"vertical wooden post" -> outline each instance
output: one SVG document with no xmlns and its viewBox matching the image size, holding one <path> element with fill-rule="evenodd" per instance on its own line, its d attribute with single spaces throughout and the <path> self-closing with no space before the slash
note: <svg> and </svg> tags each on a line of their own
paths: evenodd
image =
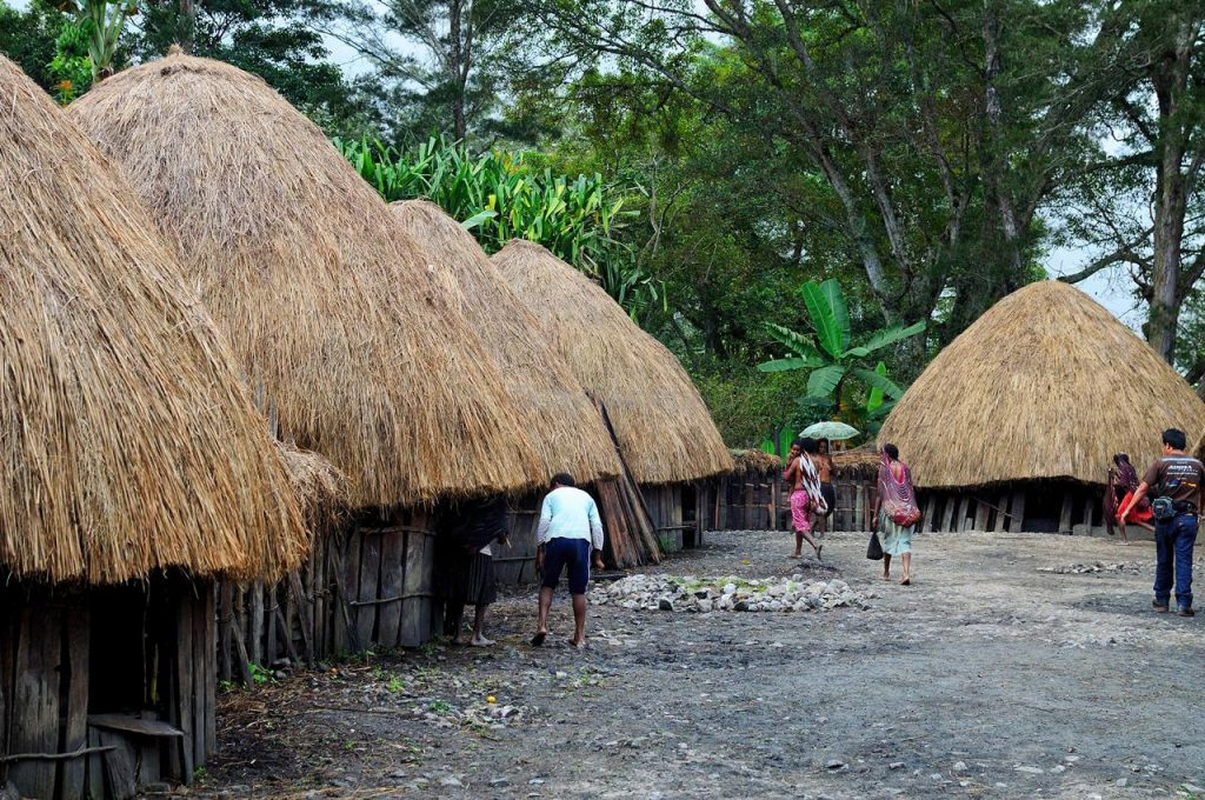
<svg viewBox="0 0 1205 800">
<path fill-rule="evenodd" d="M 945 503 L 943 510 L 943 523 L 940 529 L 945 532 L 951 532 L 955 531 L 954 523 L 957 509 L 958 497 L 957 493 L 945 493 L 944 498 Z"/>
<path fill-rule="evenodd" d="M 265 622 L 266 630 L 263 651 L 264 666 L 270 666 L 278 659 L 278 647 L 276 625 L 276 614 L 278 599 L 277 584 L 263 586 Z"/>
<path fill-rule="evenodd" d="M 9 751 L 57 753 L 59 733 L 60 669 L 62 649 L 62 621 L 59 615 L 34 600 L 20 610 L 16 648 L 12 719 L 10 731 Z M 13 762 L 9 767 L 9 778 L 22 789 L 22 796 L 52 797 L 55 791 L 56 761 L 36 759 Z"/>
<path fill-rule="evenodd" d="M 182 783 L 191 784 L 195 768 L 194 753 L 194 702 L 193 601 L 188 583 L 181 579 L 171 581 L 168 597 L 174 608 L 174 629 L 165 643 L 169 649 L 175 650 L 171 654 L 173 669 L 173 691 L 168 694 L 171 717 L 170 721 L 185 734 L 179 744 L 182 750 L 181 774 L 177 776 Z M 252 590 L 252 601 L 258 595 L 262 611 L 262 590 L 258 593 Z"/>
<path fill-rule="evenodd" d="M 982 532 L 987 531 L 988 517 L 990 510 L 987 502 L 980 497 L 976 497 L 976 503 L 977 505 L 974 526 L 974 530 Z"/>
<path fill-rule="evenodd" d="M 1013 533 L 1023 532 L 1024 528 L 1026 497 L 1023 489 L 1019 489 L 1014 492 L 1012 497 L 1010 527 L 1008 532 Z"/>
<path fill-rule="evenodd" d="M 1065 491 L 1063 498 L 1062 507 L 1060 515 L 1059 530 L 1059 534 L 1070 534 L 1072 531 L 1072 524 L 1073 494 L 1069 491 Z"/>
<path fill-rule="evenodd" d="M 233 614 L 232 581 L 227 577 L 223 577 L 218 584 L 218 601 L 217 605 L 218 625 L 218 670 L 221 681 L 230 681 L 232 676 L 233 647 L 231 629 Z"/>
<path fill-rule="evenodd" d="M 401 597 L 404 593 L 405 559 L 405 532 L 398 527 L 392 527 L 381 533 L 380 558 L 381 569 L 380 594 L 382 598 Z M 378 642 L 383 647 L 390 648 L 398 646 L 401 628 L 402 600 L 382 604 L 379 610 L 379 625 Z"/>
<path fill-rule="evenodd" d="M 933 530 L 933 521 L 938 498 L 933 493 L 929 493 L 925 498 L 924 507 L 924 512 L 922 521 L 921 532 L 927 532 Z"/>
<path fill-rule="evenodd" d="M 67 647 L 64 674 L 67 683 L 65 724 L 63 744 L 63 752 L 72 752 L 87 746 L 87 719 L 89 696 L 89 668 L 90 622 L 88 606 L 81 603 L 66 609 Z M 61 772 L 62 788 L 61 800 L 82 800 L 85 790 L 85 758 L 75 758 L 62 762 Z"/>
<path fill-rule="evenodd" d="M 249 603 L 248 636 L 245 642 L 248 648 L 248 656 L 251 662 L 257 664 L 263 664 L 263 653 L 262 649 L 264 621 L 263 594 L 263 588 L 262 581 L 255 581 L 248 587 L 247 596 Z"/>
<path fill-rule="evenodd" d="M 357 607 L 355 617 L 360 648 L 371 649 L 374 642 L 374 633 L 380 604 L 372 602 L 382 598 L 378 591 L 381 565 L 381 546 L 382 534 L 375 530 L 362 532 L 363 541 L 359 577 L 358 599 L 365 604 Z"/>
</svg>

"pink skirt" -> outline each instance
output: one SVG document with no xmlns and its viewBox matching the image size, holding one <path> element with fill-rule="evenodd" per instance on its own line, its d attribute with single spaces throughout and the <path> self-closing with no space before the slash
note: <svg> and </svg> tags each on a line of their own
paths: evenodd
<svg viewBox="0 0 1205 800">
<path fill-rule="evenodd" d="M 791 493 L 790 500 L 793 526 L 796 532 L 811 532 L 811 516 L 809 512 L 811 504 L 809 494 L 804 490 L 798 490 Z"/>
</svg>

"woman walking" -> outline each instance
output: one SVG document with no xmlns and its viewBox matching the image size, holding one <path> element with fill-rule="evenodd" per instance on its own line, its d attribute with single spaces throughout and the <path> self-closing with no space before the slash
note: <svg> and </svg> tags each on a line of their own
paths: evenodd
<svg viewBox="0 0 1205 800">
<path fill-rule="evenodd" d="M 1109 533 L 1112 534 L 1114 521 L 1119 528 L 1121 543 L 1125 545 L 1129 544 L 1126 531 L 1126 522 L 1132 522 L 1153 532 L 1153 512 L 1149 500 L 1143 498 L 1126 516 L 1121 513 L 1129 504 L 1132 497 L 1139 485 L 1139 478 L 1126 453 L 1116 453 L 1113 457 L 1114 466 L 1108 470 L 1109 487 L 1105 495 L 1105 517 Z"/>
<path fill-rule="evenodd" d="M 911 537 L 920 515 L 911 478 L 910 469 L 899 458 L 898 448 L 892 443 L 883 446 L 878 478 L 878 494 L 872 519 L 884 553 L 882 580 L 890 580 L 890 566 L 893 555 L 901 558 L 903 574 L 900 583 L 906 586 L 911 584 Z"/>
</svg>

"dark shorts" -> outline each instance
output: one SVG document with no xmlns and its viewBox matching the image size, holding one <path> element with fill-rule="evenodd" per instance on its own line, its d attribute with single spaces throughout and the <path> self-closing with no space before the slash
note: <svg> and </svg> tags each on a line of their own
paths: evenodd
<svg viewBox="0 0 1205 800">
<path fill-rule="evenodd" d="M 562 570 L 568 567 L 568 586 L 571 594 L 585 594 L 590 576 L 590 542 L 583 539 L 552 538 L 545 546 L 544 564 L 542 585 L 553 589 L 557 587 Z"/>
<path fill-rule="evenodd" d="M 836 500 L 835 490 L 831 483 L 824 482 L 820 484 L 820 488 L 827 505 L 827 509 L 824 515 L 826 518 L 832 516 L 835 510 Z"/>
</svg>

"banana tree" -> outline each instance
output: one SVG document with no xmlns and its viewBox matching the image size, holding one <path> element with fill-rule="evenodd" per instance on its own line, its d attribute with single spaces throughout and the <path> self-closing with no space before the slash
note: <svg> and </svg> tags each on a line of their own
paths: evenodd
<svg viewBox="0 0 1205 800">
<path fill-rule="evenodd" d="M 834 408 L 837 417 L 871 419 L 883 416 L 903 393 L 903 389 L 887 376 L 886 363 L 875 354 L 904 339 L 922 333 L 927 325 L 922 321 L 906 326 L 894 326 L 876 331 L 857 344 L 853 344 L 848 308 L 840 286 L 834 278 L 820 283 L 808 281 L 800 289 L 812 326 L 811 332 L 803 333 L 772 323 L 767 325 L 769 335 L 787 348 L 788 356 L 759 364 L 759 371 L 778 372 L 808 369 L 807 395 L 800 401 L 810 408 Z"/>
<path fill-rule="evenodd" d="M 121 35 L 127 20 L 138 12 L 137 0 L 63 0 L 59 8 L 75 15 L 78 22 L 86 30 L 88 56 L 91 62 L 92 84 L 112 75 Z"/>
</svg>

